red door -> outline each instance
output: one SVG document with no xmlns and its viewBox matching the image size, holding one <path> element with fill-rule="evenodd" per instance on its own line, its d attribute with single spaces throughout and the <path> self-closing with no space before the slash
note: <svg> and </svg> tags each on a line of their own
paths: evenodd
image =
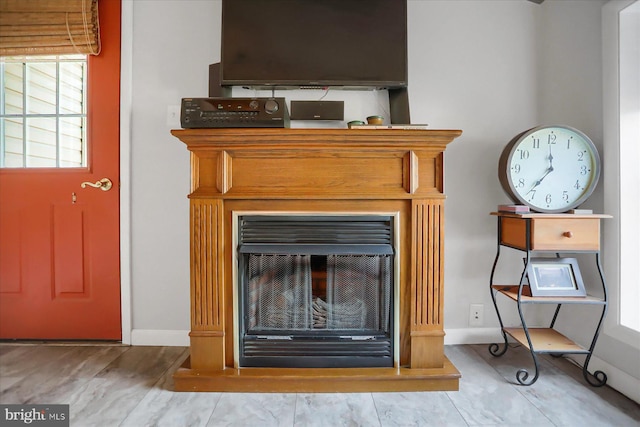
<svg viewBox="0 0 640 427">
<path fill-rule="evenodd" d="M 87 107 L 87 168 L 59 169 L 0 169 L 0 338 L 35 339 L 94 339 L 121 340 L 119 229 L 119 157 L 120 1 L 104 1 L 99 3 L 102 49 L 100 55 L 88 58 Z M 107 177 L 114 185 L 107 191 L 89 186 L 81 187 L 82 182 L 94 183 Z"/>
</svg>

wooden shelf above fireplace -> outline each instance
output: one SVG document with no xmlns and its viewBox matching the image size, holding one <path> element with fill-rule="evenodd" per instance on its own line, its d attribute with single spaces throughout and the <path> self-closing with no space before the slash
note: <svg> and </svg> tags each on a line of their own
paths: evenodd
<svg viewBox="0 0 640 427">
<path fill-rule="evenodd" d="M 444 152 L 447 145 L 463 132 L 456 130 L 241 129 L 172 130 L 172 134 L 185 143 L 191 154 L 190 232 L 191 244 L 191 356 L 174 375 L 176 391 L 386 391 L 457 390 L 460 374 L 444 355 L 443 307 L 444 283 L 443 241 L 444 237 Z M 233 215 L 238 212 L 267 212 L 290 213 L 393 213 L 399 218 L 398 277 L 398 359 L 394 368 L 240 368 L 234 355 L 236 343 L 234 332 Z"/>
</svg>

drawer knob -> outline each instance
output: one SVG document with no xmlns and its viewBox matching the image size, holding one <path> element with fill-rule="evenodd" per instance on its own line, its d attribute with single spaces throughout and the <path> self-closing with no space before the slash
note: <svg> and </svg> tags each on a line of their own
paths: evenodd
<svg viewBox="0 0 640 427">
<path fill-rule="evenodd" d="M 570 231 L 567 231 L 562 234 L 564 237 L 571 238 L 573 235 L 574 234 Z"/>
</svg>

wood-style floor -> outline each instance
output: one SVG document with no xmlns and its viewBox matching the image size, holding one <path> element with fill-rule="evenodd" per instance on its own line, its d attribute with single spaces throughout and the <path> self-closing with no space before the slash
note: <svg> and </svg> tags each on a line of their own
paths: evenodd
<svg viewBox="0 0 640 427">
<path fill-rule="evenodd" d="M 188 355 L 188 349 L 179 347 L 133 347 L 117 345 L 43 344 L 1 343 L 0 348 L 0 403 L 70 404 L 71 426 L 256 426 L 475 426 L 634 426 L 640 426 L 640 406 L 608 387 L 594 388 L 586 384 L 579 369 L 565 360 L 542 356 L 540 377 L 534 385 L 527 387 L 516 385 L 515 372 L 522 367 L 532 369 L 531 356 L 522 347 L 512 347 L 503 357 L 495 358 L 488 353 L 486 345 L 445 346 L 446 355 L 462 373 L 459 392 L 322 394 L 290 393 L 173 393 L 172 373 Z"/>
</svg>

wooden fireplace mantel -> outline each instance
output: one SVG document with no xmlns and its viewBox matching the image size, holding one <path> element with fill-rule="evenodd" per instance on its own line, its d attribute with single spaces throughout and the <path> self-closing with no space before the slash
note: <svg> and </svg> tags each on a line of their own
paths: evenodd
<svg viewBox="0 0 640 427">
<path fill-rule="evenodd" d="M 444 355 L 443 304 L 444 290 L 443 251 L 444 231 L 444 153 L 446 145 L 461 134 L 461 130 L 259 129 L 206 129 L 172 130 L 172 134 L 184 142 L 191 153 L 190 234 L 191 246 L 191 312 L 190 357 L 173 376 L 177 391 L 246 391 L 303 392 L 457 390 L 460 374 Z M 395 368 L 239 368 L 234 356 L 233 267 L 232 220 L 234 212 L 252 211 L 328 213 L 394 212 L 398 214 L 400 226 L 399 266 L 399 359 Z"/>
</svg>

